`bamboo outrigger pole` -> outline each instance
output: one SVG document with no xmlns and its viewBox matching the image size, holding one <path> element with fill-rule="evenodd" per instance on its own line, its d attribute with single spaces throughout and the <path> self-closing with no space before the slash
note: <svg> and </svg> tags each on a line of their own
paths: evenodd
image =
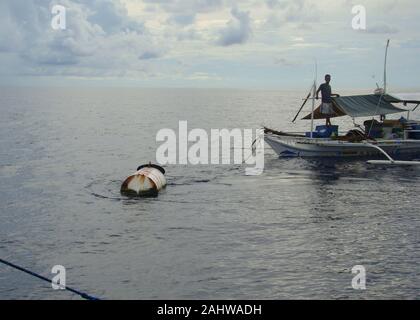
<svg viewBox="0 0 420 320">
<path fill-rule="evenodd" d="M 406 161 L 394 160 L 385 150 L 378 146 L 371 143 L 366 142 L 364 143 L 368 146 L 376 149 L 386 156 L 389 160 L 368 160 L 367 162 L 368 164 L 379 165 L 400 165 L 405 166 L 403 165 L 415 166 L 420 165 L 420 161 Z"/>
<path fill-rule="evenodd" d="M 298 112 L 292 121 L 292 123 L 294 123 L 302 110 L 305 105 L 309 99 L 312 93 L 312 86 L 311 89 L 306 98 L 305 98 L 303 103 L 300 108 Z"/>
</svg>

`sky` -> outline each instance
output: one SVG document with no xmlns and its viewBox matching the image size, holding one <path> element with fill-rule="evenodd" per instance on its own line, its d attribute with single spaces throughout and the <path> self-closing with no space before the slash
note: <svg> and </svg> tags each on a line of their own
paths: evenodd
<svg viewBox="0 0 420 320">
<path fill-rule="evenodd" d="M 382 85 L 384 52 L 387 39 L 391 39 L 388 62 L 388 75 L 389 87 L 397 89 L 420 89 L 420 11 L 416 0 L 186 0 L 0 0 L 0 85 L 49 86 L 118 86 L 151 87 L 301 89 L 310 87 L 315 76 L 315 60 L 317 65 L 317 82 L 321 81 L 326 73 L 332 74 L 334 87 L 353 89 L 374 89 L 376 81 Z M 57 4 L 66 7 L 66 28 L 62 30 L 52 29 L 51 22 L 55 15 L 50 10 Z M 351 11 L 355 5 L 363 5 L 366 10 L 366 30 L 352 29 L 352 21 L 356 14 Z"/>
</svg>

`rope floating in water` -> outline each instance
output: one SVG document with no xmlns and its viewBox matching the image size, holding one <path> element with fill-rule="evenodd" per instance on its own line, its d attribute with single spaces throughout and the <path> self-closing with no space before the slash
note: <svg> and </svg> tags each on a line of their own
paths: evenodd
<svg viewBox="0 0 420 320">
<path fill-rule="evenodd" d="M 36 273 L 27 269 L 7 261 L 0 258 L 0 263 L 2 263 L 8 266 L 28 274 L 42 280 L 47 282 L 52 283 L 52 280 Z M 100 300 L 100 299 L 83 292 L 77 290 L 67 286 L 59 285 L 57 286 L 59 286 L 66 290 L 78 295 L 83 298 L 87 300 Z"/>
</svg>

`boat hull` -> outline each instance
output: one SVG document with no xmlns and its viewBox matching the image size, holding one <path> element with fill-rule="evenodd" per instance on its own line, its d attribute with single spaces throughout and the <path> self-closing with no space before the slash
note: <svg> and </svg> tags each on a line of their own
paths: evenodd
<svg viewBox="0 0 420 320">
<path fill-rule="evenodd" d="M 354 143 L 328 139 L 314 139 L 302 137 L 292 137 L 269 134 L 264 137 L 266 143 L 281 157 L 336 157 L 345 158 L 364 157 L 381 156 L 381 152 L 363 142 Z M 375 143 L 390 155 L 398 157 L 399 156 L 420 154 L 420 140 L 382 140 Z"/>
</svg>

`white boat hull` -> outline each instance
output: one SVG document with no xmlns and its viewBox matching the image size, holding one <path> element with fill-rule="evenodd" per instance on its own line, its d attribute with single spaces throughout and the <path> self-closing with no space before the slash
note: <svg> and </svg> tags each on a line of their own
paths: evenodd
<svg viewBox="0 0 420 320">
<path fill-rule="evenodd" d="M 315 139 L 300 137 L 281 136 L 273 134 L 266 134 L 264 140 L 280 157 L 338 157 L 342 158 L 353 157 L 365 157 L 380 156 L 381 152 L 363 142 L 354 143 L 328 139 Z M 397 156 L 402 155 L 420 154 L 420 140 L 383 140 L 374 143 L 390 155 Z"/>
</svg>

